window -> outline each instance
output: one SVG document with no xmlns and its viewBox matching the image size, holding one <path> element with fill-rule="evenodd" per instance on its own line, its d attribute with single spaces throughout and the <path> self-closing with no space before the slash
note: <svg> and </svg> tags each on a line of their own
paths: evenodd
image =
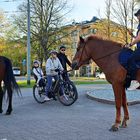
<svg viewBox="0 0 140 140">
<path fill-rule="evenodd" d="M 94 34 L 98 33 L 97 32 L 97 29 L 95 28 L 90 30 L 92 31 L 91 32 Z"/>
<path fill-rule="evenodd" d="M 77 30 L 73 30 L 75 31 L 72 31 L 71 36 L 74 37 L 72 36 L 77 36 L 78 31 Z"/>
<path fill-rule="evenodd" d="M 117 37 L 118 35 L 118 33 L 117 32 L 113 32 L 110 34 L 114 37 Z"/>
</svg>

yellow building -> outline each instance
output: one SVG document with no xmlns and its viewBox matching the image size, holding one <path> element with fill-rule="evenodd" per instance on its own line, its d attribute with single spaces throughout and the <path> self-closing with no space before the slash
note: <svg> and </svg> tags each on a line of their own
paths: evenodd
<svg viewBox="0 0 140 140">
<path fill-rule="evenodd" d="M 71 24 L 63 27 L 63 32 L 65 35 L 65 37 L 60 41 L 64 42 L 62 43 L 68 47 L 67 52 L 66 52 L 69 59 L 72 60 L 73 57 L 76 51 L 78 40 L 79 40 L 79 36 L 85 37 L 89 35 L 94 34 L 98 36 L 102 37 L 106 39 L 117 41 L 125 44 L 124 36 L 125 34 L 125 28 L 116 23 L 111 21 L 106 21 L 108 20 L 104 19 L 101 20 L 95 17 L 92 17 L 94 18 L 90 21 L 85 21 L 80 23 L 76 23 L 74 22 Z M 94 76 L 95 72 L 98 68 L 96 64 L 93 61 L 89 66 L 85 66 L 81 67 L 79 71 L 77 71 L 76 75 L 81 76 Z"/>
</svg>

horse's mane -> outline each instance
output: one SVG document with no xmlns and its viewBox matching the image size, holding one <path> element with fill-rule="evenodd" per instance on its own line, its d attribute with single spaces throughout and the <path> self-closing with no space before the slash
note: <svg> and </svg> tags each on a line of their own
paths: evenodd
<svg viewBox="0 0 140 140">
<path fill-rule="evenodd" d="M 104 42 L 103 44 L 106 46 L 117 46 L 121 47 L 124 45 L 122 43 L 116 42 L 111 40 L 105 39 L 101 37 L 93 35 L 91 35 L 87 37 L 86 40 L 87 41 L 88 41 L 92 40 L 97 41 L 101 43 Z"/>
</svg>

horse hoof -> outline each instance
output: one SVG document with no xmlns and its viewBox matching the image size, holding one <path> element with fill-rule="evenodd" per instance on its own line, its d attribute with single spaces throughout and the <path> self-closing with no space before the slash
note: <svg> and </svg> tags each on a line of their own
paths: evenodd
<svg viewBox="0 0 140 140">
<path fill-rule="evenodd" d="M 4 110 L 0 110 L 0 113 L 4 112 L 2 111 Z"/>
<path fill-rule="evenodd" d="M 121 128 L 126 128 L 127 126 L 127 122 L 126 121 L 122 121 L 122 123 L 120 127 Z"/>
<path fill-rule="evenodd" d="M 11 112 L 6 112 L 5 115 L 11 115 Z"/>
<path fill-rule="evenodd" d="M 7 115 L 11 115 L 12 109 L 11 111 L 8 111 L 4 114 Z"/>
<path fill-rule="evenodd" d="M 119 130 L 118 127 L 117 128 L 114 124 L 109 130 L 110 131 L 115 132 Z"/>
<path fill-rule="evenodd" d="M 127 124 L 121 124 L 120 128 L 127 128 Z"/>
<path fill-rule="evenodd" d="M 123 125 L 121 125 L 120 128 L 127 128 L 127 126 Z"/>
</svg>

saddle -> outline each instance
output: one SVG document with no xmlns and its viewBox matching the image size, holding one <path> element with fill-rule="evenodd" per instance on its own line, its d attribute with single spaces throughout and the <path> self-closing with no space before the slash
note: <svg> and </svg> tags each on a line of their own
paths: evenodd
<svg viewBox="0 0 140 140">
<path fill-rule="evenodd" d="M 132 73 L 128 68 L 128 60 L 131 56 L 133 53 L 133 51 L 132 50 L 127 48 L 123 48 L 119 55 L 119 61 L 122 66 L 128 71 L 126 72 L 130 71 L 128 72 Z M 127 74 L 125 81 L 125 88 L 128 88 L 130 86 L 131 82 L 131 80 L 137 80 L 132 77 L 136 77 L 136 75 L 131 75 L 131 78 L 130 75 Z M 136 62 L 137 71 L 140 67 L 140 61 Z"/>
</svg>

